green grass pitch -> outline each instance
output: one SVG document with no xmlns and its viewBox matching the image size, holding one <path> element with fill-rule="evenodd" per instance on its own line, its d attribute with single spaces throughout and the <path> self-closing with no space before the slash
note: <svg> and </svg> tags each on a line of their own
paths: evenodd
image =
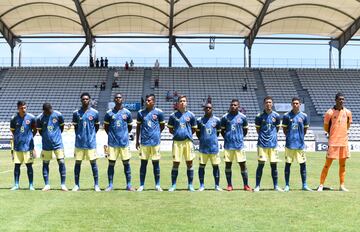
<svg viewBox="0 0 360 232">
<path fill-rule="evenodd" d="M 116 191 L 98 193 L 93 191 L 93 181 L 89 162 L 83 162 L 80 180 L 81 192 L 59 192 L 59 177 L 57 163 L 52 161 L 50 167 L 50 180 L 53 190 L 48 192 L 39 191 L 43 186 L 41 170 L 41 160 L 37 159 L 34 164 L 34 180 L 37 191 L 29 192 L 26 188 L 28 184 L 26 172 L 26 167 L 22 167 L 20 184 L 23 189 L 14 193 L 9 190 L 13 182 L 13 165 L 8 152 L 0 152 L 0 231 L 246 231 L 357 231 L 360 224 L 360 154 L 355 152 L 347 163 L 346 187 L 351 191 L 347 193 L 336 191 L 339 185 L 338 174 L 338 161 L 333 162 L 325 185 L 333 187 L 335 191 L 315 192 L 300 192 L 301 183 L 298 163 L 293 163 L 291 171 L 291 193 L 279 193 L 271 190 L 272 184 L 269 164 L 265 166 L 262 183 L 263 192 L 255 193 L 242 191 L 242 182 L 238 165 L 233 164 L 233 184 L 236 190 L 232 192 L 216 192 L 212 190 L 214 185 L 211 166 L 207 164 L 205 184 L 208 190 L 204 192 L 186 192 L 186 171 L 185 162 L 181 163 L 177 185 L 180 190 L 173 193 L 153 191 L 154 183 L 151 163 L 149 163 L 145 187 L 146 192 L 125 192 L 125 179 L 121 162 L 117 162 L 114 180 Z M 325 160 L 324 153 L 308 153 L 308 185 L 315 189 L 318 185 L 320 173 Z M 171 155 L 163 152 L 161 163 L 161 184 L 165 191 L 170 185 Z M 255 153 L 247 153 L 250 184 L 253 188 L 255 182 L 256 158 Z M 107 184 L 107 159 L 99 159 L 100 186 L 103 190 Z M 133 184 L 136 188 L 139 184 L 139 160 L 135 152 L 131 161 Z M 73 159 L 67 159 L 67 187 L 73 188 Z M 279 186 L 284 187 L 284 162 L 280 162 L 279 169 Z M 197 158 L 195 162 L 194 186 L 198 189 Z M 223 162 L 221 168 L 221 187 L 226 188 Z"/>
</svg>

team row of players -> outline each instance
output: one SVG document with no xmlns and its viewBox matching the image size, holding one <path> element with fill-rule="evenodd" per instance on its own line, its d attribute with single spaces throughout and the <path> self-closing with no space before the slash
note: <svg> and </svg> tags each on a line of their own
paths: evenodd
<svg viewBox="0 0 360 232">
<path fill-rule="evenodd" d="M 179 165 L 181 160 L 185 159 L 187 167 L 188 189 L 194 192 L 193 181 L 194 172 L 193 165 L 194 154 L 191 152 L 192 138 L 195 131 L 199 140 L 200 164 L 199 169 L 200 191 L 204 190 L 204 177 L 206 163 L 210 160 L 213 167 L 213 173 L 215 181 L 215 190 L 221 191 L 219 184 L 220 175 L 219 170 L 220 158 L 219 154 L 218 137 L 220 132 L 224 139 L 224 150 L 225 171 L 228 191 L 233 190 L 232 181 L 232 171 L 231 167 L 234 160 L 239 164 L 245 191 L 252 191 L 248 183 L 248 174 L 246 164 L 246 155 L 244 149 L 244 139 L 248 130 L 248 122 L 246 116 L 239 112 L 240 103 L 236 98 L 231 101 L 229 111 L 220 119 L 212 114 L 212 105 L 209 103 L 204 106 L 204 116 L 197 119 L 193 113 L 187 110 L 187 96 L 179 96 L 178 101 L 178 109 L 170 115 L 167 125 L 173 137 L 173 144 L 172 148 L 173 162 L 171 177 L 172 184 L 168 191 L 175 191 Z M 274 190 L 283 191 L 278 185 L 278 177 L 277 166 L 278 158 L 276 149 L 277 143 L 277 133 L 281 125 L 286 135 L 285 165 L 285 192 L 290 190 L 289 180 L 291 163 L 296 159 L 300 164 L 300 168 L 303 190 L 311 191 L 306 182 L 306 157 L 304 151 L 304 137 L 309 126 L 308 118 L 306 114 L 300 111 L 300 98 L 292 98 L 292 110 L 284 115 L 281 123 L 280 115 L 272 110 L 273 102 L 271 97 L 265 97 L 264 102 L 264 111 L 258 114 L 255 119 L 255 124 L 258 135 L 258 166 L 256 172 L 256 184 L 254 191 L 260 191 L 260 183 L 265 162 L 270 161 Z M 32 115 L 26 112 L 26 102 L 18 101 L 18 112 L 11 120 L 10 126 L 13 133 L 13 157 L 15 165 L 14 173 L 15 181 L 13 190 L 19 189 L 20 164 L 25 163 L 27 167 L 30 187 L 33 190 L 33 173 L 32 168 L 34 144 L 33 137 L 38 131 L 42 137 L 42 143 L 43 175 L 45 183 L 43 190 L 50 190 L 49 179 L 49 163 L 53 156 L 57 157 L 61 179 L 61 190 L 67 190 L 65 183 L 66 174 L 62 138 L 61 134 L 64 127 L 64 120 L 60 112 L 54 111 L 49 103 L 43 104 L 43 113 L 36 118 Z M 155 107 L 155 95 L 147 95 L 145 109 L 139 111 L 137 115 L 136 140 L 136 148 L 140 150 L 141 163 L 140 168 L 140 185 L 136 191 L 143 191 L 148 160 L 152 161 L 154 169 L 155 187 L 156 191 L 162 191 L 160 184 L 160 136 L 165 126 L 164 115 L 162 111 Z M 107 112 L 104 119 L 104 128 L 108 136 L 108 145 L 106 151 L 109 162 L 108 167 L 108 177 L 109 185 L 105 190 L 110 192 L 113 188 L 114 169 L 117 159 L 122 159 L 127 185 L 127 190 L 134 190 L 131 184 L 131 176 L 128 132 L 132 130 L 132 119 L 130 111 L 124 108 L 121 93 L 114 96 L 115 107 Z M 91 96 L 87 93 L 82 93 L 81 98 L 82 107 L 74 112 L 72 122 L 75 128 L 75 185 L 72 190 L 77 192 L 80 188 L 79 179 L 82 160 L 90 160 L 93 173 L 95 190 L 100 191 L 98 183 L 98 171 L 96 161 L 96 133 L 99 128 L 99 116 L 97 111 L 89 106 Z M 351 114 L 349 110 L 349 118 L 345 121 L 346 129 L 351 122 Z M 329 115 L 326 120 L 330 122 L 333 115 Z M 347 110 L 342 107 L 339 112 Z M 342 182 L 341 187 L 346 190 Z"/>
</svg>

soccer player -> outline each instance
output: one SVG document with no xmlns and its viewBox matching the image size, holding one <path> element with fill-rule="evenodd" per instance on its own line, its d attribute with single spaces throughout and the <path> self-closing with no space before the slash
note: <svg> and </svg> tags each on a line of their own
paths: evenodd
<svg viewBox="0 0 360 232">
<path fill-rule="evenodd" d="M 324 118 L 324 130 L 328 133 L 329 137 L 328 142 L 328 147 L 325 165 L 322 170 L 320 180 L 320 184 L 317 191 L 323 191 L 325 180 L 327 176 L 328 171 L 334 159 L 339 159 L 339 170 L 340 186 L 339 190 L 344 192 L 350 191 L 344 186 L 345 178 L 345 167 L 346 159 L 350 157 L 350 154 L 348 146 L 348 131 L 352 122 L 352 115 L 351 111 L 344 107 L 345 97 L 342 93 L 337 93 L 335 97 L 335 106 L 326 112 Z"/>
<path fill-rule="evenodd" d="M 273 178 L 274 191 L 283 191 L 278 185 L 278 173 L 277 168 L 278 156 L 276 148 L 277 144 L 277 133 L 279 129 L 280 125 L 280 115 L 276 112 L 272 110 L 273 102 L 272 97 L 268 96 L 264 98 L 264 111 L 256 116 L 255 121 L 256 130 L 258 134 L 257 152 L 258 158 L 258 166 L 256 172 L 256 186 L 254 190 L 256 192 L 260 192 L 260 185 L 263 169 L 266 161 L 270 161 L 272 180 Z"/>
<path fill-rule="evenodd" d="M 251 187 L 248 184 L 248 173 L 246 165 L 246 155 L 244 149 L 244 138 L 248 131 L 248 123 L 247 119 L 245 115 L 239 112 L 240 103 L 238 99 L 232 99 L 230 105 L 229 112 L 224 115 L 221 120 L 221 133 L 224 139 L 224 143 L 225 153 L 224 157 L 225 163 L 225 172 L 228 185 L 227 188 L 228 192 L 233 190 L 232 181 L 232 163 L 235 159 L 238 163 L 240 167 L 245 191 L 252 191 Z"/>
<path fill-rule="evenodd" d="M 101 190 L 98 184 L 98 169 L 96 161 L 97 157 L 96 152 L 96 133 L 99 128 L 99 115 L 98 111 L 90 107 L 90 102 L 91 98 L 89 93 L 86 92 L 81 94 L 80 100 L 81 98 L 82 107 L 74 112 L 72 122 L 75 128 L 75 133 L 76 137 L 75 142 L 75 164 L 74 171 L 75 181 L 75 185 L 71 191 L 78 191 L 80 188 L 79 182 L 82 160 L 89 160 L 91 165 L 94 181 L 94 190 L 98 192 Z"/>
<path fill-rule="evenodd" d="M 34 150 L 34 144 L 33 137 L 37 133 L 36 126 L 36 121 L 35 116 L 31 114 L 26 112 L 27 108 L 26 102 L 22 101 L 17 102 L 18 113 L 11 118 L 10 125 L 10 129 L 12 133 L 13 137 L 13 160 L 15 165 L 14 170 L 14 178 L 15 182 L 11 190 L 19 190 L 20 167 L 22 163 L 26 164 L 30 190 L 36 190 L 33 186 L 33 169 L 32 164 L 35 157 Z"/>
<path fill-rule="evenodd" d="M 302 190 L 309 191 L 313 191 L 307 186 L 306 179 L 306 158 L 304 150 L 305 146 L 304 137 L 306 133 L 309 126 L 308 117 L 305 113 L 301 112 L 300 109 L 301 103 L 300 98 L 294 97 L 291 104 L 292 106 L 292 110 L 284 114 L 282 122 L 283 131 L 286 137 L 285 154 L 285 172 L 284 170 L 286 184 L 284 190 L 286 192 L 290 191 L 290 187 L 289 183 L 290 179 L 290 168 L 293 161 L 296 160 L 300 165 L 300 171 L 302 183 Z"/>
<path fill-rule="evenodd" d="M 161 110 L 155 107 L 155 95 L 151 94 L 146 96 L 145 109 L 139 111 L 137 115 L 136 140 L 136 148 L 139 149 L 140 147 L 140 157 L 141 161 L 140 170 L 140 186 L 137 191 L 144 191 L 144 186 L 148 161 L 150 159 L 152 160 L 154 177 L 155 179 L 155 190 L 162 191 L 162 189 L 160 186 L 160 168 L 159 164 L 160 156 L 160 145 L 161 133 L 165 127 L 164 114 Z M 138 141 L 141 136 L 141 143 Z"/>
<path fill-rule="evenodd" d="M 205 167 L 209 159 L 213 167 L 213 174 L 215 182 L 215 191 L 222 191 L 219 185 L 220 176 L 219 165 L 221 161 L 219 153 L 218 137 L 220 130 L 220 119 L 213 115 L 212 103 L 207 103 L 204 107 L 204 116 L 197 119 L 197 123 L 198 127 L 196 130 L 196 134 L 199 139 L 200 143 L 199 149 L 200 155 L 199 159 L 200 163 L 198 171 L 199 176 L 200 186 L 199 191 L 205 191 L 204 181 L 205 171 Z"/>
<path fill-rule="evenodd" d="M 126 180 L 126 189 L 129 191 L 134 191 L 131 184 L 131 169 L 129 161 L 130 161 L 131 155 L 128 148 L 129 144 L 129 133 L 132 129 L 132 119 L 131 112 L 127 109 L 123 107 L 123 99 L 121 94 L 117 93 L 114 97 L 115 107 L 107 112 L 104 118 L 104 128 L 108 136 L 108 172 L 107 170 L 109 184 L 105 191 L 110 191 L 113 189 L 113 185 L 114 169 L 117 159 L 120 158 L 123 163 Z"/>
<path fill-rule="evenodd" d="M 182 157 L 184 157 L 187 166 L 188 188 L 189 191 L 195 191 L 193 185 L 192 186 L 194 172 L 192 164 L 193 164 L 194 155 L 191 151 L 192 140 L 192 136 L 195 131 L 197 127 L 195 115 L 191 112 L 186 109 L 187 105 L 187 98 L 184 94 L 178 97 L 177 110 L 170 115 L 168 122 L 168 127 L 171 134 L 173 134 L 173 144 L 172 149 L 173 161 L 173 165 L 171 173 L 172 186 L 169 189 L 170 193 L 176 190 L 176 182 L 178 174 L 178 168 Z"/>
<path fill-rule="evenodd" d="M 68 190 L 65 184 L 66 174 L 66 168 L 65 166 L 63 145 L 61 133 L 63 132 L 64 128 L 64 120 L 63 115 L 59 112 L 53 110 L 50 103 L 43 103 L 43 112 L 37 118 L 37 128 L 39 132 L 42 137 L 42 149 L 41 156 L 43 160 L 43 165 L 42 169 L 45 185 L 43 191 L 50 191 L 49 176 L 49 164 L 54 154 L 55 155 L 58 163 L 60 176 L 61 180 L 61 190 L 68 191 Z"/>
</svg>

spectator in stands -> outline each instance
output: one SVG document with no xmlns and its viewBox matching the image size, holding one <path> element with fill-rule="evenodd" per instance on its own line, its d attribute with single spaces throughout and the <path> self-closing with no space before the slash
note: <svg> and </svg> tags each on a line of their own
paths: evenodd
<svg viewBox="0 0 360 232">
<path fill-rule="evenodd" d="M 206 99 L 204 98 L 202 98 L 201 101 L 201 106 L 202 108 L 205 107 L 206 103 Z"/>
<path fill-rule="evenodd" d="M 114 88 L 118 88 L 119 86 L 115 80 L 112 82 L 112 90 Z"/>
<path fill-rule="evenodd" d="M 155 70 L 156 69 L 159 69 L 160 65 L 159 61 L 158 60 L 157 58 L 156 61 L 154 65 Z"/>
<path fill-rule="evenodd" d="M 100 89 L 102 91 L 106 89 L 106 84 L 104 80 L 101 84 Z"/>
<path fill-rule="evenodd" d="M 326 161 L 321 173 L 320 184 L 317 191 L 323 191 L 326 177 L 327 177 L 328 171 L 334 159 L 339 159 L 339 172 L 340 186 L 339 190 L 347 192 L 349 190 L 344 186 L 345 176 L 345 167 L 346 159 L 350 157 L 350 154 L 348 144 L 348 131 L 352 122 L 352 112 L 344 107 L 345 98 L 342 93 L 336 93 L 335 100 L 336 104 L 330 109 L 325 113 L 324 120 L 324 130 L 329 134 L 327 155 L 326 156 Z"/>
<path fill-rule="evenodd" d="M 246 79 L 245 81 L 242 85 L 242 87 L 243 91 L 247 91 L 247 84 Z"/>
<path fill-rule="evenodd" d="M 96 99 L 92 99 L 91 102 L 91 106 L 94 108 L 98 107 L 97 106 L 97 100 Z"/>
<path fill-rule="evenodd" d="M 206 103 L 208 103 L 212 104 L 212 99 L 210 95 L 208 95 Z"/>
<path fill-rule="evenodd" d="M 141 97 L 141 106 L 143 109 L 144 105 L 145 102 L 143 97 Z"/>
<path fill-rule="evenodd" d="M 172 98 L 170 91 L 168 90 L 166 94 L 166 101 L 170 101 Z"/>
<path fill-rule="evenodd" d="M 126 60 L 125 66 L 125 70 L 129 70 L 129 64 Z"/>
<path fill-rule="evenodd" d="M 130 65 L 130 69 L 133 70 L 134 66 L 134 62 L 131 58 Z"/>
<path fill-rule="evenodd" d="M 103 57 L 101 57 L 100 62 L 100 67 L 103 68 L 104 66 L 104 61 Z"/>
<path fill-rule="evenodd" d="M 176 103 L 178 100 L 178 95 L 177 91 L 174 91 L 173 95 L 173 99 Z"/>
<path fill-rule="evenodd" d="M 240 113 L 245 114 L 246 114 L 246 111 L 244 107 L 240 107 L 239 110 Z"/>
<path fill-rule="evenodd" d="M 156 77 L 154 85 L 156 89 L 157 88 L 159 87 L 159 77 Z"/>
<path fill-rule="evenodd" d="M 106 56 L 104 61 L 105 63 L 105 68 L 108 68 L 108 60 Z"/>
<path fill-rule="evenodd" d="M 94 61 L 92 56 L 90 56 L 90 67 L 93 68 L 94 66 Z"/>
<path fill-rule="evenodd" d="M 116 71 L 114 73 L 114 78 L 117 79 L 118 79 L 119 75 L 119 73 L 120 72 Z"/>
<path fill-rule="evenodd" d="M 97 57 L 96 62 L 96 68 L 99 68 L 99 59 Z"/>
</svg>

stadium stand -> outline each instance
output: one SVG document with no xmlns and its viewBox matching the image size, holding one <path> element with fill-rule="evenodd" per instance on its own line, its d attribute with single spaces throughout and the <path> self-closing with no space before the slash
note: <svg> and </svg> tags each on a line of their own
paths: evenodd
<svg viewBox="0 0 360 232">
<path fill-rule="evenodd" d="M 270 69 L 264 69 L 260 71 L 262 72 L 261 73 L 264 84 L 265 90 L 267 94 L 273 97 L 275 103 L 289 103 L 293 97 L 298 97 L 298 95 L 292 80 L 287 69 L 276 69 L 278 70 Z"/>
<path fill-rule="evenodd" d="M 119 76 L 115 78 L 115 80 L 119 87 L 113 88 L 112 87 L 112 91 L 111 96 L 114 96 L 114 94 L 119 92 L 122 93 L 123 97 L 126 102 L 140 102 L 143 91 L 143 85 L 144 69 L 142 68 L 134 68 L 131 70 L 117 69 L 118 75 Z M 108 100 L 112 102 L 112 98 Z"/>
<path fill-rule="evenodd" d="M 82 92 L 89 92 L 93 99 L 98 99 L 100 88 L 95 88 L 95 84 L 99 86 L 101 82 L 105 80 L 107 75 L 107 69 L 72 68 L 60 67 L 56 68 L 52 67 L 37 67 L 35 68 L 11 68 L 7 70 L 0 85 L 1 90 L 0 97 L 0 121 L 8 122 L 13 114 L 17 111 L 16 104 L 18 100 L 25 100 L 28 104 L 28 112 L 36 115 L 42 112 L 42 104 L 47 101 L 51 103 L 54 108 L 62 112 L 66 121 L 71 121 L 73 111 L 80 106 L 80 102 L 79 97 Z"/>
<path fill-rule="evenodd" d="M 165 113 L 167 117 L 173 110 L 173 101 L 167 102 L 166 99 L 166 92 L 170 91 L 172 95 L 174 91 L 177 91 L 179 95 L 185 95 L 188 97 L 189 105 L 189 109 L 197 116 L 203 115 L 202 106 L 209 95 L 211 96 L 214 109 L 214 114 L 220 117 L 228 110 L 230 102 L 232 98 L 238 98 L 240 101 L 240 105 L 245 108 L 249 120 L 254 120 L 255 116 L 259 112 L 259 108 L 255 94 L 256 84 L 253 74 L 250 70 L 246 69 L 232 68 L 195 68 L 191 69 L 185 68 L 161 68 L 157 70 L 153 70 L 152 80 L 153 86 L 156 78 L 159 78 L 159 88 L 154 88 L 155 95 L 158 96 L 157 104 Z M 248 85 L 247 91 L 242 90 L 242 86 L 245 79 Z"/>
</svg>

